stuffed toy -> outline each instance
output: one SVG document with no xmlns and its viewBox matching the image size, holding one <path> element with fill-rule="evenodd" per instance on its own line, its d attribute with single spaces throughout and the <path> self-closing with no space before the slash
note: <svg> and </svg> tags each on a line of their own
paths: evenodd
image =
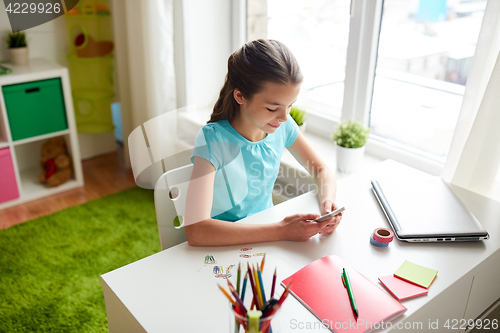
<svg viewBox="0 0 500 333">
<path fill-rule="evenodd" d="M 71 160 L 68 154 L 65 140 L 61 137 L 57 137 L 49 140 L 43 144 L 41 151 L 41 165 L 44 171 L 41 172 L 38 177 L 40 182 L 50 187 L 54 187 L 64 183 L 71 178 L 73 171 L 71 165 Z"/>
</svg>

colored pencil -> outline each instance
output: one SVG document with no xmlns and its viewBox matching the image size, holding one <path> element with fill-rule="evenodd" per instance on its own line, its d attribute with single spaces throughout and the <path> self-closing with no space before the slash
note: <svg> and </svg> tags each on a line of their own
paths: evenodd
<svg viewBox="0 0 500 333">
<path fill-rule="evenodd" d="M 237 273 L 237 277 L 236 290 L 238 295 L 240 295 L 240 287 L 241 271 L 241 263 L 239 263 Z"/>
<path fill-rule="evenodd" d="M 244 305 L 237 293 L 234 287 L 229 280 L 228 278 L 227 280 L 230 292 L 232 293 L 235 298 L 236 302 L 238 306 L 242 311 L 246 316 L 247 310 Z"/>
<path fill-rule="evenodd" d="M 268 318 L 272 316 L 277 312 L 280 307 L 281 306 L 277 303 L 273 305 L 272 305 L 263 318 Z M 271 320 L 265 320 L 261 328 L 262 333 L 263 332 L 267 332 L 271 331 L 272 333 L 272 328 L 270 328 L 271 322 Z"/>
<path fill-rule="evenodd" d="M 249 264 L 250 263 L 247 263 L 247 267 L 249 275 L 251 287 L 252 287 L 253 296 L 254 304 L 257 308 L 257 310 L 260 310 L 260 307 L 257 300 L 258 300 L 258 297 L 254 279 L 253 277 L 253 273 Z"/>
<path fill-rule="evenodd" d="M 289 292 L 291 284 L 289 284 L 286 288 L 285 290 L 278 301 L 277 304 L 273 305 L 272 307 L 268 312 L 267 310 L 266 317 L 268 317 L 274 315 L 282 305 L 284 301 L 287 297 L 289 294 Z M 264 332 L 264 327 L 263 330 Z"/>
<path fill-rule="evenodd" d="M 233 306 L 233 310 L 235 313 L 235 318 L 244 328 L 246 330 L 247 323 L 245 318 L 246 316 L 239 307 L 235 306 Z M 238 326 L 238 330 L 239 332 L 239 328 Z"/>
<path fill-rule="evenodd" d="M 263 302 L 263 306 L 267 301 L 266 300 L 265 291 L 263 283 L 262 274 L 260 270 L 259 269 L 257 270 L 259 281 L 260 289 Z"/>
<path fill-rule="evenodd" d="M 278 300 L 273 298 L 268 301 L 263 309 L 261 309 L 263 318 L 268 317 L 268 314 L 271 309 L 274 308 L 275 305 L 278 305 Z"/>
<path fill-rule="evenodd" d="M 266 254 L 264 254 L 263 259 L 262 259 L 260 267 L 260 271 L 263 271 L 264 266 L 265 262 Z"/>
<path fill-rule="evenodd" d="M 277 268 L 275 268 L 275 271 L 273 277 L 272 283 L 272 287 L 270 297 L 271 299 L 274 296 L 276 280 L 277 272 Z"/>
<path fill-rule="evenodd" d="M 291 284 L 291 282 L 286 288 L 282 295 L 281 296 L 278 302 L 279 305 L 281 306 L 281 305 L 284 301 L 288 295 L 290 290 Z"/>
<path fill-rule="evenodd" d="M 248 276 L 248 271 L 245 275 L 243 282 L 243 284 L 241 294 L 241 300 L 244 301 L 246 291 L 246 287 Z"/>
<path fill-rule="evenodd" d="M 254 277 L 258 299 L 259 307 L 262 308 L 263 306 L 263 301 L 262 294 L 260 286 L 259 281 L 257 270 L 255 267 L 253 271 Z"/>
<path fill-rule="evenodd" d="M 222 286 L 218 285 L 221 290 L 224 294 L 229 300 L 233 305 L 236 305 L 235 301 L 233 300 L 227 292 Z"/>
</svg>

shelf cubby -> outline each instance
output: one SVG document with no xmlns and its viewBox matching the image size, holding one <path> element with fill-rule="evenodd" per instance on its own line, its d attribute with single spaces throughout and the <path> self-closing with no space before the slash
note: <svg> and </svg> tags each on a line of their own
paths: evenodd
<svg viewBox="0 0 500 333">
<path fill-rule="evenodd" d="M 30 65 L 24 66 L 6 65 L 12 69 L 12 73 L 0 76 L 0 148 L 12 163 L 13 173 L 9 175 L 9 181 L 17 186 L 18 196 L 4 201 L 0 201 L 0 209 L 75 188 L 83 185 L 83 178 L 71 89 L 68 71 L 65 67 L 40 59 L 30 59 Z M 73 175 L 70 180 L 56 187 L 48 187 L 38 181 L 38 174 L 43 171 L 41 164 L 41 146 L 52 137 L 64 137 L 73 169 Z M 46 107 L 50 109 L 46 119 L 41 117 Z M 51 123 L 55 116 L 58 122 L 57 126 Z M 26 95 L 25 99 L 20 95 Z M 33 108 L 39 111 L 34 112 Z"/>
</svg>

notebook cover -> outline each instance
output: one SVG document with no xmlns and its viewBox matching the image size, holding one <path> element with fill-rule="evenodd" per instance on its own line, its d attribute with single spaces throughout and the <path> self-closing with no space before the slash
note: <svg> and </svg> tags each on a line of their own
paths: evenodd
<svg viewBox="0 0 500 333">
<path fill-rule="evenodd" d="M 317 260 L 306 266 L 281 282 L 284 287 L 291 282 L 290 293 L 326 326 L 333 332 L 368 332 L 375 329 L 374 325 L 380 328 L 376 323 L 389 321 L 402 314 L 406 311 L 405 307 L 390 295 L 359 273 L 337 256 L 331 255 Z M 352 309 L 347 291 L 341 279 L 341 274 L 344 267 L 348 271 L 359 313 L 359 319 L 355 317 Z"/>
<path fill-rule="evenodd" d="M 438 272 L 437 270 L 436 270 L 415 264 L 406 260 L 404 262 L 393 275 L 404 280 L 415 284 L 428 289 L 430 285 L 434 280 Z"/>
<path fill-rule="evenodd" d="M 402 300 L 418 296 L 425 295 L 429 292 L 427 289 L 411 283 L 405 281 L 392 275 L 381 277 L 380 276 L 379 280 L 398 300 Z"/>
</svg>

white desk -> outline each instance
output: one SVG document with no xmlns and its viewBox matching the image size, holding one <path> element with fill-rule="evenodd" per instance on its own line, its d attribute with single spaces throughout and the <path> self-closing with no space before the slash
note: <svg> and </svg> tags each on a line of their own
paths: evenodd
<svg viewBox="0 0 500 333">
<path fill-rule="evenodd" d="M 500 297 L 500 285 L 497 280 L 500 275 L 500 203 L 473 194 L 462 189 L 453 189 L 491 235 L 488 241 L 465 243 L 416 244 L 404 243 L 396 240 L 384 249 L 370 245 L 369 236 L 376 227 L 390 227 L 371 190 L 369 179 L 378 175 L 397 175 L 410 177 L 419 171 L 390 160 L 379 164 L 368 172 L 349 176 L 338 181 L 338 202 L 346 207 L 342 221 L 335 233 L 329 236 L 317 235 L 306 242 L 283 242 L 251 244 L 253 253 L 266 252 L 266 264 L 263 277 L 264 281 L 271 281 L 274 267 L 278 266 L 278 282 L 313 261 L 327 255 L 336 254 L 369 279 L 383 288 L 377 278 L 391 274 L 406 260 L 439 270 L 438 276 L 429 289 L 429 295 L 406 300 L 401 303 L 408 309 L 404 315 L 394 320 L 392 324 L 413 325 L 420 322 L 423 326 L 416 332 L 429 331 L 428 324 L 438 320 L 439 328 L 433 332 L 454 331 L 443 328 L 447 319 L 475 318 Z M 199 271 L 207 254 L 214 255 L 219 265 L 226 267 L 231 264 L 261 261 L 261 257 L 239 258 L 239 251 L 243 246 L 209 247 L 194 247 L 183 243 L 174 247 L 103 275 L 102 280 L 110 332 L 226 332 L 229 328 L 228 302 L 217 287 L 217 282 L 225 285 L 225 281 L 214 277 L 211 265 Z M 319 212 L 317 197 L 307 193 L 241 221 L 247 223 L 262 223 L 266 221 L 279 221 L 285 216 L 300 212 Z M 298 326 L 320 322 L 292 297 L 289 297 L 280 311 L 281 332 L 299 332 Z M 316 324 L 317 330 L 303 330 L 309 332 L 317 331 L 328 332 Z M 277 293 L 281 294 L 282 288 L 277 286 Z"/>
</svg>

